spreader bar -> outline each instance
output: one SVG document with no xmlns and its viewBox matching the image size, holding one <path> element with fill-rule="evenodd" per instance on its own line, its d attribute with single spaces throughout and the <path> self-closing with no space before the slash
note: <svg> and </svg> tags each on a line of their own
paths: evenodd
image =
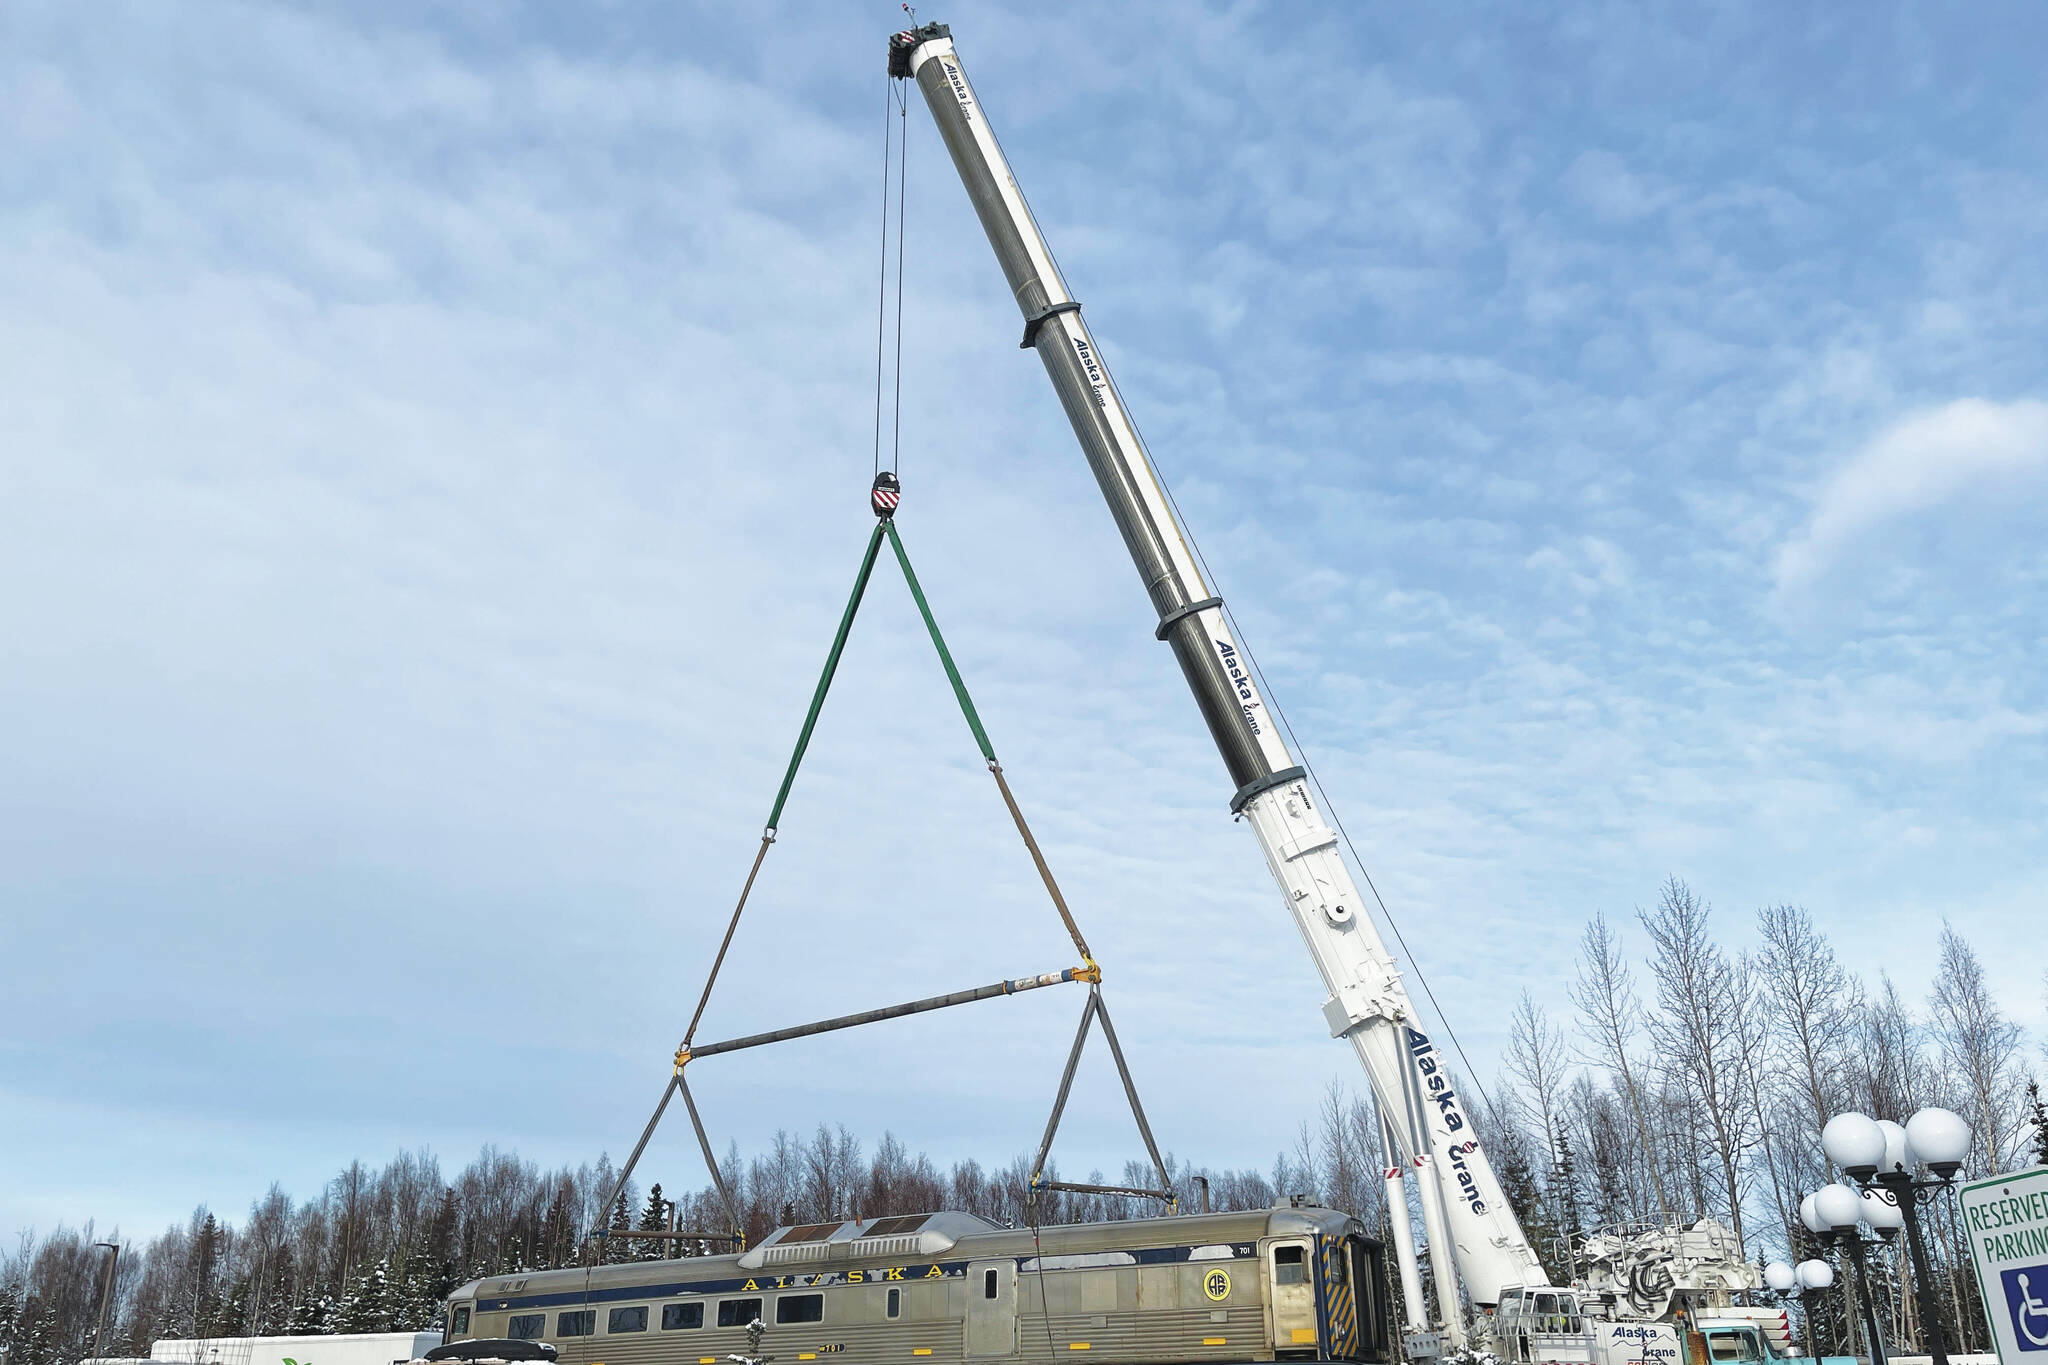
<svg viewBox="0 0 2048 1365">
<path fill-rule="evenodd" d="M 1156 1199 L 1170 1204 L 1176 1202 L 1177 1197 L 1172 1191 L 1137 1187 L 1055 1181 L 1040 1181 L 1036 1188 L 1040 1190 L 1069 1192 L 1073 1193 L 1130 1196 Z"/>
<path fill-rule="evenodd" d="M 1031 976 L 1009 979 L 976 988 L 723 1041 L 686 1047 L 678 1052 L 678 1063 L 868 1024 L 1073 981 L 1099 982 L 1100 969 L 1091 965 Z"/>
</svg>

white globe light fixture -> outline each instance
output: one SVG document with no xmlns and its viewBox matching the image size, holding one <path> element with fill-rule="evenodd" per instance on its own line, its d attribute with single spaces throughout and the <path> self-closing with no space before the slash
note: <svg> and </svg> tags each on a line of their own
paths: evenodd
<svg viewBox="0 0 2048 1365">
<path fill-rule="evenodd" d="M 1825 1261 L 1813 1259 L 1801 1262 L 1796 1268 L 1795 1273 L 1802 1288 L 1809 1291 L 1817 1291 L 1826 1289 L 1832 1285 L 1834 1274 L 1833 1267 Z"/>
<path fill-rule="evenodd" d="M 1828 1160 L 1845 1172 L 1846 1183 L 1824 1187 L 1801 1204 L 1801 1221 L 1827 1244 L 1845 1247 L 1867 1309 L 1870 1297 L 1865 1260 L 1866 1243 L 1856 1223 L 1867 1223 L 1884 1242 L 1904 1234 L 1931 1365 L 1950 1365 L 1934 1276 L 1921 1235 L 1919 1207 L 1925 1196 L 1952 1187 L 1973 1142 L 1970 1127 L 1958 1114 L 1932 1106 L 1916 1112 L 1904 1125 L 1851 1112 L 1837 1115 L 1825 1123 L 1820 1137 Z M 1873 1345 L 1882 1338 L 1873 1316 L 1866 1313 L 1865 1328 L 1876 1358 L 1883 1353 Z"/>
<path fill-rule="evenodd" d="M 1953 1179 L 1969 1150 L 1972 1135 L 1969 1125 L 1958 1115 L 1943 1108 L 1925 1108 L 1912 1115 L 1905 1127 L 1905 1134 L 1912 1153 L 1942 1180 Z"/>
<path fill-rule="evenodd" d="M 1814 1210 L 1828 1232 L 1853 1234 L 1863 1217 L 1863 1201 L 1858 1191 L 1839 1183 L 1830 1183 L 1814 1193 Z"/>
<path fill-rule="evenodd" d="M 1898 1204 L 1879 1191 L 1866 1189 L 1860 1195 L 1863 1221 L 1882 1236 L 1894 1236 L 1903 1225 L 1903 1216 Z"/>
<path fill-rule="evenodd" d="M 1775 1261 L 1766 1265 L 1763 1270 L 1763 1278 L 1770 1289 L 1780 1293 L 1790 1292 L 1798 1282 L 1796 1272 L 1792 1266 L 1782 1261 Z"/>
<path fill-rule="evenodd" d="M 1822 1145 L 1828 1159 L 1853 1178 L 1866 1181 L 1877 1171 L 1886 1154 L 1886 1135 L 1875 1121 L 1863 1114 L 1852 1112 L 1837 1115 L 1828 1121 L 1822 1131 Z"/>
<path fill-rule="evenodd" d="M 1904 1126 L 1893 1121 L 1881 1119 L 1876 1124 L 1884 1134 L 1886 1141 L 1884 1154 L 1880 1166 L 1881 1172 L 1890 1173 L 1909 1169 L 1915 1164 Z"/>
</svg>

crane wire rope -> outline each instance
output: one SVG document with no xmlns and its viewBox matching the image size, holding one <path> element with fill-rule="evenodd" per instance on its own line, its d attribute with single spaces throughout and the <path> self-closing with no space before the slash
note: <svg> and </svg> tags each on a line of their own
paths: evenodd
<svg viewBox="0 0 2048 1365">
<path fill-rule="evenodd" d="M 900 473 L 901 370 L 903 333 L 904 231 L 907 178 L 907 95 L 900 91 L 896 79 L 885 76 L 885 116 L 882 179 L 880 260 L 879 264 L 873 438 L 873 473 L 878 476 L 882 470 L 880 454 L 884 404 L 884 381 L 889 310 L 890 182 L 892 136 L 889 116 L 895 113 L 898 127 L 894 135 L 896 182 L 895 242 L 896 246 L 895 353 L 893 380 L 892 450 L 891 471 Z"/>
<path fill-rule="evenodd" d="M 898 102 L 893 81 L 885 77 L 885 112 L 881 209 L 881 239 L 878 290 L 876 359 L 875 365 L 874 444 L 873 473 L 879 476 L 886 321 L 887 309 L 887 279 L 889 232 L 888 201 L 890 162 L 890 135 L 889 116 Z"/>
<path fill-rule="evenodd" d="M 1101 972 L 1013 793 L 893 523 L 900 493 L 905 210 L 907 203 L 907 97 L 892 78 L 885 89 L 898 115 L 896 234 L 897 258 L 895 363 L 891 470 L 885 475 L 880 464 L 883 376 L 887 337 L 890 133 L 885 105 L 882 223 L 878 283 L 876 377 L 871 505 L 877 519 L 758 847 L 676 1055 L 670 1079 L 597 1218 L 607 1219 L 613 1202 L 623 1199 L 632 1173 L 673 1097 L 681 1093 L 704 1158 L 733 1227 L 732 1241 L 745 1246 L 738 1211 L 725 1184 L 683 1072 L 694 1055 L 710 1055 L 1072 980 L 1090 983 L 1089 1001 L 1037 1164 L 1044 1165 L 1090 1023 L 1099 1019 L 1140 1133 L 1164 1187 L 1161 1191 L 1126 1191 L 1158 1195 L 1177 1208 L 1167 1167 L 1158 1150 L 1114 1030 L 1100 1001 Z M 1080 968 L 999 982 L 990 986 L 695 1048 L 694 1039 L 768 851 L 776 841 L 780 819 L 828 694 L 884 539 L 888 541 L 978 749 L 1056 910 L 1084 963 Z M 593 1231 L 602 1260 L 604 1222 Z M 1030 1210 L 1036 1242 L 1036 1202 Z M 588 1274 L 583 1302 L 589 1303 Z"/>
<path fill-rule="evenodd" d="M 1222 610 L 1250 663 L 1262 694 L 1279 718 L 1297 757 L 1330 814 L 1344 843 L 1422 988 L 1443 1030 L 1466 1067 L 1471 1084 L 1485 1102 L 1496 1123 L 1502 1122 L 1500 1113 L 1465 1052 L 1422 967 L 1385 902 L 1304 748 L 1263 676 L 1258 661 L 1173 494 L 1171 486 L 1159 469 L 1135 413 L 1125 401 L 1113 375 L 1104 367 L 1109 385 L 1153 467 L 1154 476 L 1172 511 L 1177 528 L 1197 560 L 1212 595 L 1223 598 Z M 1049 240 L 1041 230 L 1038 237 L 1062 282 L 1066 275 Z M 1036 219 L 1020 185 L 1016 192 L 1035 229 Z M 998 137 L 992 127 L 987 130 L 1007 162 Z"/>
<path fill-rule="evenodd" d="M 1430 984 L 1429 979 L 1384 900 L 1324 786 L 1305 746 L 1300 742 L 1276 694 L 1267 683 L 1247 635 L 1229 605 L 1163 474 L 1157 477 L 1182 534 L 1194 554 L 1212 594 L 1222 598 L 1222 610 L 1244 656 L 1249 660 L 1262 697 L 1276 714 L 1294 752 L 1316 790 L 1389 929 L 1395 937 L 1442 1028 L 1466 1068 L 1470 1084 L 1480 1095 L 1497 1125 L 1504 1122 L 1499 1110 L 1487 1091 Z M 1150 448 L 1134 416 L 1131 425 L 1149 454 Z M 1116 389 L 1114 376 L 1109 383 Z"/>
<path fill-rule="evenodd" d="M 894 403 L 891 470 L 900 470 L 900 441 L 903 272 L 904 257 L 903 228 L 906 187 L 907 99 L 893 79 L 885 77 L 885 112 L 881 207 L 881 238 L 878 286 L 876 376 L 873 445 L 874 473 L 879 477 L 883 403 L 883 379 L 888 310 L 889 174 L 891 159 L 890 112 L 897 114 L 897 200 L 896 223 L 897 267 Z M 687 1050 L 701 1021 L 712 990 L 765 857 L 775 838 L 777 821 L 809 738 L 873 565 L 881 534 L 879 529 L 870 544 L 831 653 L 781 791 L 683 1039 L 683 1048 Z M 1072 929 L 1072 921 L 1056 890 L 1053 898 Z M 1037 861 L 1039 852 L 1026 829 L 1025 841 Z M 898 543 L 895 550 L 908 576 L 908 564 Z M 1022 816 L 1017 816 L 1019 827 L 1023 829 Z M 1071 930 L 1079 942 L 1079 930 Z M 949 675 L 953 671 L 947 657 Z"/>
<path fill-rule="evenodd" d="M 897 252 L 896 338 L 894 387 L 895 391 L 892 427 L 892 471 L 900 477 L 900 459 L 904 266 L 905 200 L 907 181 L 907 92 L 897 90 L 899 117 L 898 160 L 898 197 L 896 230 Z M 886 188 L 885 184 L 885 216 L 886 212 Z"/>
<path fill-rule="evenodd" d="M 1497 1125 L 1505 1122 L 1466 1053 L 1425 972 L 1385 902 L 1352 839 L 1337 808 L 1327 792 L 1305 746 L 1299 740 L 1278 698 L 1267 682 L 1245 632 L 1225 598 L 1221 607 L 1244 656 L 1249 660 L 1262 697 L 1278 717 L 1297 758 L 1308 775 L 1386 923 L 1394 935 L 1443 1030 L 1465 1066 L 1471 1086 L 1479 1093 Z M 1214 595 L 1222 596 L 1217 581 L 1162 475 L 1158 481 Z"/>
</svg>

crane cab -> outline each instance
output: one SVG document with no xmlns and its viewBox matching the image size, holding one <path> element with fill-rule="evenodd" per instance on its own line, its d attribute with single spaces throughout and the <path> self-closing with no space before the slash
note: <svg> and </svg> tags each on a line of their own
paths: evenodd
<svg viewBox="0 0 2048 1365">
<path fill-rule="evenodd" d="M 1497 1354 L 1511 1365 L 1680 1365 L 1678 1332 L 1669 1324 L 1612 1321 L 1591 1317 L 1578 1291 L 1551 1285 L 1504 1289 L 1492 1322 Z"/>
</svg>

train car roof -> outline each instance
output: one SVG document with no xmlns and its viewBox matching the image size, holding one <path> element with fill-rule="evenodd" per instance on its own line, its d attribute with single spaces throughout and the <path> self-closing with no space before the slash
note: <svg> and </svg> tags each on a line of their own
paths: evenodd
<svg viewBox="0 0 2048 1365">
<path fill-rule="evenodd" d="M 1363 1233 L 1362 1225 L 1342 1210 L 1292 1202 L 1264 1209 L 1007 1229 L 973 1214 L 951 1211 L 779 1228 L 742 1253 L 504 1274 L 474 1280 L 453 1292 L 453 1300 L 564 1291 L 598 1274 L 610 1288 L 670 1283 L 683 1266 L 703 1275 L 804 1273 L 841 1266 L 992 1256 L 1068 1256 L 1113 1252 L 1137 1246 L 1228 1246 L 1272 1235 Z"/>
</svg>

